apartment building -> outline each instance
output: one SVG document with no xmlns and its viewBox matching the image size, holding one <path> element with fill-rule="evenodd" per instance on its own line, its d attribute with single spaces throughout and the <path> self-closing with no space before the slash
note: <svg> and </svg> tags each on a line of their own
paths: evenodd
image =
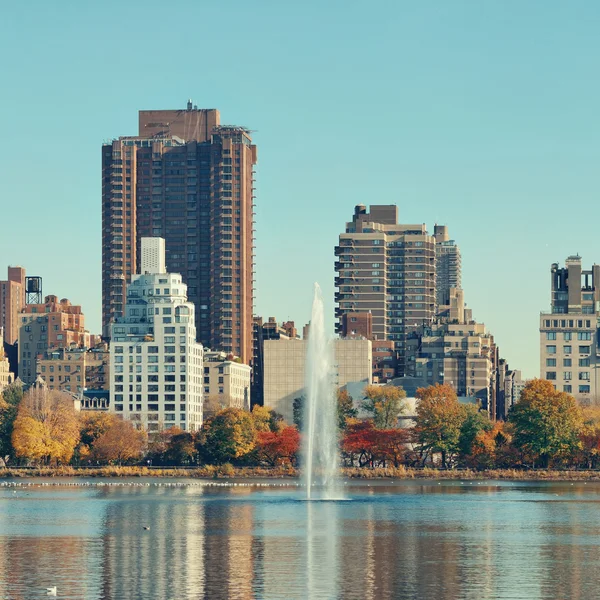
<svg viewBox="0 0 600 600">
<path fill-rule="evenodd" d="M 450 289 L 462 289 L 462 267 L 460 250 L 455 241 L 450 239 L 447 226 L 435 225 L 434 228 L 436 263 L 436 299 L 438 307 L 450 304 Z"/>
<path fill-rule="evenodd" d="M 78 347 L 58 348 L 47 350 L 38 356 L 36 363 L 36 379 L 41 379 L 49 390 L 58 390 L 81 395 L 86 389 L 101 390 L 109 390 L 109 376 L 110 354 L 106 343 L 91 349 Z"/>
<path fill-rule="evenodd" d="M 14 381 L 14 377 L 13 373 L 11 373 L 8 359 L 4 351 L 3 335 L 3 331 L 0 326 L 0 394 L 4 388 Z"/>
<path fill-rule="evenodd" d="M 141 237 L 161 237 L 166 241 L 166 272 L 180 273 L 188 288 L 189 300 L 196 306 L 195 323 L 200 341 L 206 346 L 239 356 L 248 365 L 252 357 L 252 346 L 254 222 L 254 166 L 257 160 L 257 151 L 247 127 L 221 125 L 219 111 L 215 109 L 199 109 L 190 102 L 184 110 L 140 110 L 138 135 L 116 139 L 102 147 L 102 296 L 104 333 L 109 333 L 111 323 L 124 314 L 126 291 L 134 273 L 141 273 Z"/>
<path fill-rule="evenodd" d="M 409 334 L 432 321 L 436 313 L 436 241 L 434 236 L 429 235 L 424 224 L 408 225 L 398 223 L 398 208 L 394 205 L 372 205 L 368 211 L 365 205 L 357 205 L 352 220 L 347 223 L 345 232 L 339 236 L 339 243 L 335 250 L 336 259 L 335 270 L 337 332 L 341 334 L 343 327 L 342 316 L 348 312 L 371 313 L 373 340 L 393 340 L 398 359 L 397 374 L 402 375 L 406 372 L 405 345 Z"/>
<path fill-rule="evenodd" d="M 204 357 L 203 391 L 205 398 L 209 397 L 223 406 L 250 410 L 250 401 L 251 367 L 242 363 L 237 359 L 220 352 L 205 350 Z"/>
<path fill-rule="evenodd" d="M 190 431 L 198 430 L 202 425 L 203 347 L 196 341 L 195 306 L 187 299 L 187 288 L 180 274 L 152 272 L 152 264 L 165 264 L 161 259 L 148 257 L 141 265 L 144 274 L 134 275 L 127 289 L 124 317 L 117 317 L 111 328 L 110 361 L 110 411 L 134 422 L 151 433 L 174 426 Z"/>
<path fill-rule="evenodd" d="M 19 315 L 20 325 L 18 338 L 19 360 L 19 368 L 18 375 L 25 385 L 33 384 L 37 376 L 36 359 L 43 358 L 47 350 L 72 347 L 87 348 L 96 345 L 96 337 L 90 334 L 85 328 L 85 319 L 80 305 L 74 305 L 67 299 L 59 299 L 54 295 L 47 295 L 43 304 L 29 304 L 24 307 Z"/>
<path fill-rule="evenodd" d="M 14 267 L 8 266 L 8 279 L 0 282 L 0 327 L 4 332 L 4 341 L 11 345 L 17 343 L 20 324 L 20 314 L 26 303 L 25 280 L 26 276 L 24 268 L 18 266 Z"/>
<path fill-rule="evenodd" d="M 590 270 L 583 270 L 581 257 L 577 255 L 566 258 L 564 268 L 555 263 L 551 267 L 551 307 L 549 312 L 541 312 L 540 317 L 540 377 L 552 382 L 556 389 L 572 394 L 582 405 L 597 404 L 600 399 L 600 393 L 597 369 L 600 364 L 600 350 L 598 346 L 598 319 L 600 312 L 600 265 L 593 264 Z"/>
</svg>

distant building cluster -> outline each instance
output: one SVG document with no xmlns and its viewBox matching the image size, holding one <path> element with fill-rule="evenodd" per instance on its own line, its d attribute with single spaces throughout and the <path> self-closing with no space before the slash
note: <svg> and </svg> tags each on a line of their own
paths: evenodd
<svg viewBox="0 0 600 600">
<path fill-rule="evenodd" d="M 0 282 L 0 390 L 16 380 L 25 386 L 41 386 L 71 394 L 82 410 L 109 410 L 153 432 L 173 426 L 194 432 L 216 405 L 249 410 L 256 404 L 270 407 L 292 422 L 294 401 L 303 395 L 305 355 L 310 323 L 299 332 L 294 323 L 254 315 L 255 264 L 254 179 L 257 150 L 247 127 L 222 125 L 217 109 L 199 109 L 190 101 L 184 109 L 140 111 L 137 135 L 120 137 L 102 145 L 102 337 L 86 330 L 83 308 L 57 295 L 42 295 L 42 278 L 27 276 L 24 267 L 8 267 L 7 279 Z M 480 403 L 492 419 L 504 419 L 526 385 L 519 370 L 509 368 L 493 336 L 465 304 L 460 249 L 445 225 L 435 224 L 431 234 L 425 224 L 401 224 L 397 205 L 357 205 L 334 248 L 336 339 L 334 343 L 335 385 L 356 391 L 368 384 L 402 386 L 411 397 L 419 387 L 449 383 L 464 401 Z M 580 256 L 570 256 L 564 268 L 552 264 L 551 311 L 540 315 L 541 376 L 586 405 L 598 401 L 598 319 L 600 308 L 600 265 L 583 271 Z"/>
</svg>

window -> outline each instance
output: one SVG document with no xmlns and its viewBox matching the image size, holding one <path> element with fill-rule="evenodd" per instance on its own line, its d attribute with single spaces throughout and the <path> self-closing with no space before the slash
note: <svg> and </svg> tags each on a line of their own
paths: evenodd
<svg viewBox="0 0 600 600">
<path fill-rule="evenodd" d="M 546 339 L 549 340 L 556 340 L 556 332 L 550 331 L 548 332 L 546 332 Z"/>
<path fill-rule="evenodd" d="M 590 346 L 579 346 L 579 353 L 582 354 L 589 354 L 590 352 Z"/>
<path fill-rule="evenodd" d="M 579 393 L 589 393 L 590 391 L 590 385 L 579 385 Z"/>
<path fill-rule="evenodd" d="M 564 347 L 563 345 L 563 350 L 564 354 L 571 354 L 572 352 L 572 346 L 570 345 L 565 345 Z"/>
<path fill-rule="evenodd" d="M 556 372 L 550 371 L 552 372 L 546 372 L 546 380 L 556 380 Z"/>
<path fill-rule="evenodd" d="M 563 391 L 566 393 L 572 393 L 572 385 L 563 385 Z"/>
<path fill-rule="evenodd" d="M 566 381 L 572 380 L 572 372 L 570 371 L 565 371 L 564 374 L 563 379 Z"/>
<path fill-rule="evenodd" d="M 547 359 L 546 360 L 546 366 L 549 367 L 556 367 L 556 359 L 554 358 L 549 358 Z"/>
<path fill-rule="evenodd" d="M 549 354 L 556 354 L 556 346 L 554 345 L 546 345 L 546 353 Z"/>
<path fill-rule="evenodd" d="M 572 359 L 570 358 L 567 358 L 563 359 L 563 366 L 566 367 L 571 367 L 572 365 Z"/>
<path fill-rule="evenodd" d="M 579 372 L 579 380 L 585 381 L 589 381 L 590 379 L 590 372 L 584 371 L 583 372 Z"/>
<path fill-rule="evenodd" d="M 563 336 L 564 341 L 571 341 L 572 339 L 572 332 L 565 332 L 564 331 Z"/>
<path fill-rule="evenodd" d="M 577 336 L 578 341 L 591 341 L 591 332 L 579 332 L 578 331 Z"/>
<path fill-rule="evenodd" d="M 579 366 L 582 367 L 589 367 L 590 365 L 590 358 L 588 357 L 584 358 L 580 358 L 579 361 Z"/>
</svg>

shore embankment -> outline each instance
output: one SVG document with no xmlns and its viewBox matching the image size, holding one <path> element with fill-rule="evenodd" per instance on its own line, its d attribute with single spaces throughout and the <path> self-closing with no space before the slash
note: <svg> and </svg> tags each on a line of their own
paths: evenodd
<svg viewBox="0 0 600 600">
<path fill-rule="evenodd" d="M 208 465 L 197 467 L 166 467 L 120 466 L 77 467 L 69 466 L 47 467 L 12 467 L 0 468 L 0 478 L 71 477 L 104 478 L 131 477 L 226 479 L 237 478 L 241 479 L 256 478 L 297 478 L 299 474 L 298 470 L 292 467 L 235 467 L 230 464 L 223 465 Z M 467 469 L 449 469 L 388 467 L 386 468 L 342 468 L 342 476 L 351 479 L 438 480 L 490 480 L 561 481 L 600 481 L 600 471 L 592 470 L 514 469 L 475 470 Z"/>
</svg>

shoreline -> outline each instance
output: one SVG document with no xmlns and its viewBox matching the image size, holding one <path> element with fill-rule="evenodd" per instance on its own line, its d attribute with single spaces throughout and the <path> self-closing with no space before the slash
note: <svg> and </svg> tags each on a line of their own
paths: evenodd
<svg viewBox="0 0 600 600">
<path fill-rule="evenodd" d="M 86 467 L 10 467 L 0 468 L 0 479 L 19 479 L 63 477 L 82 478 L 133 478 L 140 477 L 161 478 L 214 479 L 221 480 L 258 478 L 263 479 L 296 479 L 300 476 L 296 468 L 284 467 L 237 467 L 228 464 L 217 466 L 209 465 L 201 467 L 148 467 L 126 466 Z M 600 481 L 600 471 L 592 470 L 561 470 L 547 469 L 533 470 L 499 469 L 478 471 L 469 469 L 459 470 L 441 470 L 429 468 L 417 469 L 400 467 L 398 468 L 342 468 L 341 475 L 350 480 L 354 479 L 377 480 L 502 480 L 519 481 Z"/>
</svg>

